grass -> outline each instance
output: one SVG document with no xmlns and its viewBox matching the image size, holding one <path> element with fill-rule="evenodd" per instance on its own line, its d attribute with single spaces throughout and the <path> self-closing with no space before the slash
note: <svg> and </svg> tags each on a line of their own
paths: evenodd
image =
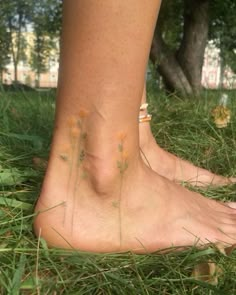
<svg viewBox="0 0 236 295">
<path fill-rule="evenodd" d="M 227 257 L 213 247 L 199 250 L 192 248 L 179 252 L 165 254 L 157 253 L 150 255 L 135 255 L 131 253 L 106 255 L 98 255 L 55 249 L 48 249 L 45 242 L 34 237 L 32 230 L 33 208 L 40 190 L 44 172 L 44 166 L 35 164 L 34 158 L 47 158 L 50 147 L 50 141 L 53 123 L 54 105 L 54 93 L 19 93 L 1 92 L 0 97 L 0 294 L 109 294 L 113 295 L 128 294 L 188 294 L 236 294 L 236 252 Z M 217 105 L 221 92 L 205 92 L 199 100 L 183 100 L 179 98 L 155 92 L 149 86 L 149 98 L 152 112 L 154 116 L 152 124 L 153 131 L 160 145 L 168 150 L 197 164 L 224 175 L 236 175 L 236 92 L 229 92 L 231 100 L 229 106 L 232 112 L 232 119 L 227 128 L 221 129 L 216 128 L 210 114 L 212 108 Z M 198 263 L 210 261 L 217 263 L 222 271 L 218 278 L 218 283 L 214 285 L 207 281 L 199 280 L 191 275 L 193 270 Z M 235 200 L 235 185 L 215 189 L 210 188 L 202 192 L 208 197 L 220 200 Z"/>
</svg>

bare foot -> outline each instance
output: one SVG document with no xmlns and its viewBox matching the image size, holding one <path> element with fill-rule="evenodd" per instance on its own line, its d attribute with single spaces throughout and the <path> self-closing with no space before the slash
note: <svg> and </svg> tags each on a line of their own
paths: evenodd
<svg viewBox="0 0 236 295">
<path fill-rule="evenodd" d="M 154 171 L 170 180 L 180 183 L 186 182 L 194 186 L 210 186 L 208 185 L 218 186 L 227 185 L 236 182 L 236 178 L 233 177 L 229 178 L 217 175 L 205 169 L 196 166 L 191 163 L 172 154 L 166 151 L 159 146 L 156 142 L 152 134 L 151 135 L 150 127 L 148 123 L 141 123 L 139 127 L 140 133 L 140 147 L 142 156 L 147 165 L 149 165 Z"/>
<path fill-rule="evenodd" d="M 82 251 L 97 252 L 109 252 L 132 251 L 138 253 L 145 253 L 173 246 L 183 246 L 197 244 L 213 243 L 220 241 L 229 244 L 235 243 L 236 235 L 236 210 L 192 192 L 158 175 L 144 164 L 140 158 L 132 162 L 126 162 L 125 155 L 106 178 L 106 165 L 102 165 L 105 170 L 90 169 L 91 165 L 85 161 L 81 169 L 68 160 L 67 155 L 61 153 L 60 145 L 54 145 L 42 191 L 35 210 L 38 214 L 35 220 L 34 226 L 36 234 L 44 238 L 50 246 L 65 248 L 74 248 Z"/>
</svg>

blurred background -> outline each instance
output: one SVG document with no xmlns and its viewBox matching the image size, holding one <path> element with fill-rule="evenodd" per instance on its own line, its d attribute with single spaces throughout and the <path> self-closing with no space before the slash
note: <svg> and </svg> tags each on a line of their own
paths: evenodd
<svg viewBox="0 0 236 295">
<path fill-rule="evenodd" d="M 147 80 L 152 82 L 157 87 L 176 93 L 181 96 L 192 95 L 198 96 L 204 88 L 217 89 L 236 89 L 236 0 L 163 0 L 150 55 L 150 61 L 147 72 Z M 62 0 L 0 0 L 0 84 L 6 88 L 13 87 L 45 89 L 56 88 L 57 84 L 59 61 L 62 8 Z"/>
</svg>

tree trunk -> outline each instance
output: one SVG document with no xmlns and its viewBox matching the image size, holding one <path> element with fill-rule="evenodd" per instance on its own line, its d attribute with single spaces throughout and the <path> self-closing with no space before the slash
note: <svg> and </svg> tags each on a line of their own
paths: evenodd
<svg viewBox="0 0 236 295">
<path fill-rule="evenodd" d="M 18 81 L 18 62 L 14 61 L 13 64 L 14 62 L 14 83 L 17 83 Z"/>
<path fill-rule="evenodd" d="M 41 76 L 40 71 L 37 71 L 36 75 L 36 79 L 35 84 L 36 88 L 40 88 L 40 78 Z"/>
<path fill-rule="evenodd" d="M 4 83 L 3 82 L 3 71 L 5 70 L 1 69 L 0 72 L 0 84 Z"/>
<path fill-rule="evenodd" d="M 218 86 L 217 84 L 218 88 L 223 89 L 224 87 L 224 80 L 225 66 L 224 57 L 223 59 L 222 55 L 220 55 L 220 78 Z"/>
<path fill-rule="evenodd" d="M 175 51 L 171 51 L 163 39 L 161 30 L 157 23 L 157 27 L 151 50 L 150 58 L 154 65 L 157 65 L 157 70 L 163 78 L 164 83 L 167 89 L 172 92 L 176 91 L 184 96 L 192 94 L 198 95 L 202 88 L 201 83 L 201 75 L 204 58 L 205 47 L 206 47 L 208 38 L 209 16 L 209 0 L 185 0 L 184 15 L 184 24 L 183 35 L 179 49 Z"/>
<path fill-rule="evenodd" d="M 14 67 L 14 83 L 17 83 L 18 81 L 18 64 L 20 60 L 21 48 L 22 27 L 22 21 L 23 17 L 21 13 L 19 15 L 19 26 L 17 29 L 17 31 L 13 29 L 12 21 L 10 18 L 8 22 L 9 24 L 9 26 L 11 38 L 11 49 Z M 16 44 L 14 44 L 14 42 L 15 40 Z"/>
<path fill-rule="evenodd" d="M 150 56 L 151 61 L 155 64 L 157 63 L 157 69 L 163 79 L 166 89 L 171 92 L 179 92 L 183 95 L 187 95 L 192 93 L 192 89 L 191 86 L 186 78 L 184 73 L 177 60 L 174 53 L 170 51 L 164 42 L 161 36 L 160 32 L 157 32 L 154 40 L 153 41 Z"/>
<path fill-rule="evenodd" d="M 14 34 L 12 30 L 11 26 L 9 26 L 10 28 L 11 36 L 11 40 L 10 44 L 11 48 L 11 53 L 13 62 L 14 72 L 14 81 L 12 82 L 17 83 L 18 79 L 18 52 L 15 51 L 18 49 L 15 49 L 14 40 Z"/>
<path fill-rule="evenodd" d="M 204 60 L 204 54 L 207 43 L 208 38 L 209 22 L 209 0 L 185 0 L 184 19 L 184 32 L 182 42 L 177 54 L 178 61 L 184 72 L 195 93 L 198 94 L 202 87 L 201 84 L 201 78 L 202 68 Z"/>
</svg>

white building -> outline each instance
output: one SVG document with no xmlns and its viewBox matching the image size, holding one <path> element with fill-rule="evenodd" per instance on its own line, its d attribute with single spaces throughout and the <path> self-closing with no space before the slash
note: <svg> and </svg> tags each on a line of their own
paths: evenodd
<svg viewBox="0 0 236 295">
<path fill-rule="evenodd" d="M 31 69 L 30 64 L 30 59 L 31 51 L 34 45 L 34 36 L 33 32 L 25 32 L 24 37 L 27 45 L 25 50 L 25 54 L 28 60 L 24 61 L 20 61 L 18 65 L 18 69 L 17 74 L 18 78 L 18 82 L 25 84 L 32 87 L 35 87 L 37 83 L 37 76 L 36 72 Z M 59 61 L 59 43 L 58 41 L 55 49 L 51 51 L 50 56 L 47 62 L 47 66 L 48 70 L 40 75 L 40 87 L 49 88 L 53 88 L 57 86 L 58 75 Z M 3 83 L 10 85 L 14 80 L 14 65 L 12 59 L 11 62 L 6 66 L 6 70 L 3 74 Z"/>
<path fill-rule="evenodd" d="M 204 64 L 202 70 L 202 85 L 206 88 L 216 89 L 222 86 L 223 88 L 230 89 L 235 89 L 236 87 L 236 75 L 227 65 L 223 70 L 221 65 L 220 50 L 215 46 L 213 42 L 209 42 L 207 47 L 206 47 L 204 60 Z"/>
<path fill-rule="evenodd" d="M 231 89 L 236 88 L 236 74 L 232 72 L 230 68 L 226 67 L 222 72 L 221 67 L 220 50 L 215 46 L 213 42 L 209 42 L 208 46 L 206 48 L 205 53 L 204 64 L 202 70 L 202 84 L 205 88 L 216 89 L 222 86 L 224 88 Z M 51 52 L 50 57 L 48 61 L 48 72 L 40 74 L 40 87 L 53 88 L 57 86 L 58 77 L 59 61 L 59 42 L 57 42 L 57 48 Z M 21 61 L 18 66 L 18 82 L 34 87 L 36 86 L 36 82 L 37 76 L 35 72 L 31 68 L 28 61 L 24 62 Z M 11 84 L 14 80 L 14 68 L 12 61 L 6 68 L 8 69 L 3 74 L 3 83 L 7 84 Z M 30 57 L 30 50 L 32 50 L 34 42 L 34 36 L 33 32 L 26 32 L 24 37 L 25 37 L 27 45 L 26 52 L 26 56 Z"/>
</svg>

